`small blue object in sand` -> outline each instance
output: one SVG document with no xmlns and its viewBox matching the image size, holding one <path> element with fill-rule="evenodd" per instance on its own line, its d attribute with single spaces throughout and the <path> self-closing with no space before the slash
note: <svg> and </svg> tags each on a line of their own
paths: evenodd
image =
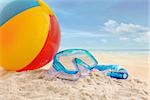
<svg viewBox="0 0 150 100">
<path fill-rule="evenodd" d="M 119 65 L 98 65 L 94 67 L 99 70 L 100 71 L 101 71 L 106 74 L 106 75 L 111 77 L 112 78 L 123 79 L 127 79 L 128 78 L 128 74 L 126 70 L 123 68 L 119 68 Z"/>
</svg>

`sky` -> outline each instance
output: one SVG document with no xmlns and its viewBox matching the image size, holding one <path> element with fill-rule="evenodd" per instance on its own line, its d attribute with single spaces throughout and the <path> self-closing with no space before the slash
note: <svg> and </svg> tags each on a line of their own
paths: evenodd
<svg viewBox="0 0 150 100">
<path fill-rule="evenodd" d="M 149 11 L 150 7 L 149 8 L 150 1 L 148 0 L 44 0 L 53 10 L 57 16 L 60 25 L 62 37 L 61 38 L 61 48 L 76 48 L 97 49 L 145 49 L 150 48 L 149 46 L 148 48 L 148 42 L 150 42 L 150 29 L 149 25 L 150 9 Z"/>
</svg>

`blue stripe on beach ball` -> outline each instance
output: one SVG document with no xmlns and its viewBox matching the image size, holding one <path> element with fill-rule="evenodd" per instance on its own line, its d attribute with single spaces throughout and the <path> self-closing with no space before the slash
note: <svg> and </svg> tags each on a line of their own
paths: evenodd
<svg viewBox="0 0 150 100">
<path fill-rule="evenodd" d="M 1 4 L 0 9 L 0 26 L 1 26 L 8 21 L 8 20 L 21 12 L 23 12 L 23 11 L 33 7 L 40 6 L 40 4 L 36 1 L 38 0 L 0 0 L 0 6 Z"/>
</svg>

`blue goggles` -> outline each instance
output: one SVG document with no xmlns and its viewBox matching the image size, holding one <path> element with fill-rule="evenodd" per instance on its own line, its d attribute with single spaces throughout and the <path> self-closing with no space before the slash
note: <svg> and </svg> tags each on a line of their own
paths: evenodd
<svg viewBox="0 0 150 100">
<path fill-rule="evenodd" d="M 82 49 L 69 49 L 62 51 L 56 54 L 53 60 L 53 64 L 51 69 L 47 72 L 52 76 L 56 76 L 58 78 L 72 80 L 76 80 L 80 78 L 81 77 L 86 76 L 94 69 L 98 70 L 104 73 L 108 76 L 113 78 L 122 79 L 126 79 L 128 78 L 128 74 L 126 70 L 123 68 L 119 68 L 119 65 L 98 65 L 98 63 L 97 61 L 91 53 L 86 50 Z"/>
</svg>

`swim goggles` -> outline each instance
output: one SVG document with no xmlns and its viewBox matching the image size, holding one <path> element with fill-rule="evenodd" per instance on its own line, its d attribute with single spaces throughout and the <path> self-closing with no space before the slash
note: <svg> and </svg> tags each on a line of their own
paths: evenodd
<svg viewBox="0 0 150 100">
<path fill-rule="evenodd" d="M 93 70 L 97 70 L 100 71 L 106 75 L 112 78 L 122 79 L 126 79 L 128 78 L 128 74 L 126 70 L 123 68 L 119 68 L 119 65 L 98 65 L 98 63 L 97 61 L 91 53 L 86 50 L 82 49 L 68 49 L 57 53 L 54 58 L 53 61 L 52 67 L 48 70 L 47 75 L 52 78 L 57 78 L 69 80 L 77 80 L 82 77 L 88 76 Z"/>
</svg>

